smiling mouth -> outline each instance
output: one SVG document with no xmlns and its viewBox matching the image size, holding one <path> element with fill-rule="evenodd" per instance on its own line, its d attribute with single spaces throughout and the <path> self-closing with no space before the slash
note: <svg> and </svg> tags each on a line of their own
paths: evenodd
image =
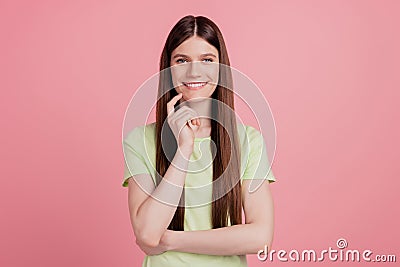
<svg viewBox="0 0 400 267">
<path fill-rule="evenodd" d="M 209 82 L 189 82 L 187 83 L 183 82 L 182 84 L 186 87 L 191 90 L 197 90 L 202 88 Z"/>
</svg>

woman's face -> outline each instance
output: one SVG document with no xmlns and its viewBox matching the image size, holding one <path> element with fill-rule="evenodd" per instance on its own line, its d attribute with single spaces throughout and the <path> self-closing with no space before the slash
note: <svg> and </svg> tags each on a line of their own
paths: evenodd
<svg viewBox="0 0 400 267">
<path fill-rule="evenodd" d="M 183 93 L 183 99 L 186 100 L 202 97 L 210 97 L 216 88 L 218 82 L 219 68 L 219 59 L 218 50 L 213 46 L 203 39 L 197 36 L 192 36 L 179 45 L 171 54 L 171 71 L 173 84 L 178 94 L 179 93 Z"/>
</svg>

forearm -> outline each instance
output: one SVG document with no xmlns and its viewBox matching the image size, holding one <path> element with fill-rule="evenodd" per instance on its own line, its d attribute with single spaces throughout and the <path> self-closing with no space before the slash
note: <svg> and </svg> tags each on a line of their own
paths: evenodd
<svg viewBox="0 0 400 267">
<path fill-rule="evenodd" d="M 138 209 L 135 222 L 137 231 L 136 236 L 147 240 L 145 242 L 151 245 L 157 245 L 161 237 L 164 233 L 171 221 L 174 215 L 180 200 L 186 176 L 186 172 L 188 165 L 191 152 L 188 150 L 182 150 L 182 153 L 177 152 L 159 185 L 154 190 Z"/>
<path fill-rule="evenodd" d="M 272 232 L 268 232 L 268 228 L 264 225 L 258 225 L 253 223 L 251 224 L 243 224 L 208 230 L 198 231 L 175 231 L 170 234 L 174 237 L 170 239 L 170 250 L 184 252 L 213 255 L 236 255 L 255 254 L 266 245 L 270 248 L 272 241 Z"/>
</svg>

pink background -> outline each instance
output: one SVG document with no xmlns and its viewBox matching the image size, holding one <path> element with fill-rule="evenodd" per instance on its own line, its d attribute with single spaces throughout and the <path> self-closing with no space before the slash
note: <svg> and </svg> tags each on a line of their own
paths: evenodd
<svg viewBox="0 0 400 267">
<path fill-rule="evenodd" d="M 272 109 L 277 129 L 277 149 L 272 169 L 278 181 L 271 185 L 275 202 L 275 233 L 273 249 L 291 250 L 336 248 L 336 240 L 341 237 L 347 240 L 349 249 L 371 249 L 374 254 L 400 254 L 398 198 L 400 166 L 399 161 L 400 135 L 398 102 L 400 97 L 399 63 L 400 59 L 399 17 L 400 5 L 399 1 L 267 1 L 234 3 L 230 1 L 159 1 L 144 1 L 139 4 L 132 1 L 0 1 L 1 55 L 1 178 L 1 219 L 0 266 L 139 266 L 144 255 L 135 244 L 128 213 L 127 189 L 122 187 L 123 161 L 121 138 L 123 116 L 134 90 L 157 71 L 159 57 L 168 32 L 178 19 L 188 14 L 207 16 L 216 22 L 223 32 L 233 66 L 248 75 L 263 91 Z M 259 262 L 254 255 L 248 257 L 250 266 L 285 265 L 305 265 L 300 263 Z M 327 260 L 322 263 L 307 263 L 312 266 L 335 264 Z M 362 266 L 363 262 L 351 266 Z"/>
</svg>

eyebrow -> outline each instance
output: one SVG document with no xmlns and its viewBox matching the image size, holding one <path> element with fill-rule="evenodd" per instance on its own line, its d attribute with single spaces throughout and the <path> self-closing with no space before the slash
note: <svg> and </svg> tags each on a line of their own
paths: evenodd
<svg viewBox="0 0 400 267">
<path fill-rule="evenodd" d="M 173 58 L 182 57 L 187 57 L 191 58 L 187 55 L 181 54 L 177 54 L 173 56 Z M 215 58 L 217 57 L 212 53 L 206 53 L 204 54 L 199 55 L 202 56 L 211 56 Z"/>
</svg>

